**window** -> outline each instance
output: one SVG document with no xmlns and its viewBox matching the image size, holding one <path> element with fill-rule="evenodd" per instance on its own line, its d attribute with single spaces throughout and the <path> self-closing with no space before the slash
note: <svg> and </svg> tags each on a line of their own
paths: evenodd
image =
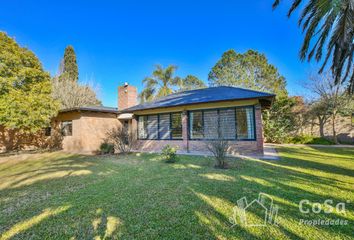
<svg viewBox="0 0 354 240">
<path fill-rule="evenodd" d="M 255 140 L 254 106 L 249 107 L 244 107 L 230 108 L 207 110 L 193 111 L 189 112 L 189 135 L 190 139 L 195 140 L 201 139 L 210 140 L 216 139 L 241 140 Z"/>
<path fill-rule="evenodd" d="M 218 139 L 218 111 L 216 110 L 207 110 L 209 111 L 204 111 L 204 138 L 207 139 Z"/>
<path fill-rule="evenodd" d="M 177 113 L 169 113 L 156 115 L 138 116 L 138 139 L 156 139 L 163 140 L 174 139 L 178 140 L 182 139 L 182 116 L 181 111 Z"/>
<path fill-rule="evenodd" d="M 138 121 L 138 138 L 141 139 L 147 139 L 147 116 L 139 116 Z"/>
<path fill-rule="evenodd" d="M 149 115 L 148 117 L 147 130 L 148 138 L 151 139 L 158 139 L 158 115 Z"/>
<path fill-rule="evenodd" d="M 236 138 L 236 130 L 235 113 L 235 109 L 220 109 L 219 112 L 219 123 L 221 138 L 225 139 L 229 139 L 231 140 Z"/>
<path fill-rule="evenodd" d="M 159 116 L 159 139 L 170 139 L 170 114 L 162 114 L 160 115 Z"/>
<path fill-rule="evenodd" d="M 182 114 L 180 113 L 172 113 L 171 116 L 171 139 L 182 139 Z"/>
<path fill-rule="evenodd" d="M 203 112 L 201 111 L 193 111 L 195 112 L 190 112 L 189 119 L 190 125 L 189 123 L 190 129 L 190 138 L 193 139 L 200 139 L 204 138 L 203 129 Z"/>
<path fill-rule="evenodd" d="M 72 121 L 63 121 L 61 124 L 61 130 L 62 136 L 72 136 Z"/>
<path fill-rule="evenodd" d="M 237 130 L 237 139 L 242 140 L 249 139 L 253 139 L 255 138 L 254 131 L 254 113 L 253 108 L 248 107 L 246 108 L 237 108 L 236 111 L 236 118 L 237 124 L 236 122 Z"/>
</svg>

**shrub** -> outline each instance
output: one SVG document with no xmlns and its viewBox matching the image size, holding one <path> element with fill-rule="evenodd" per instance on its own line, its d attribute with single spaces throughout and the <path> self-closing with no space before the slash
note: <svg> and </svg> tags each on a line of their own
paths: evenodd
<svg viewBox="0 0 354 240">
<path fill-rule="evenodd" d="M 307 144 L 314 144 L 329 145 L 333 145 L 334 143 L 334 142 L 325 138 L 317 137 L 313 138 L 313 140 L 309 143 Z"/>
<path fill-rule="evenodd" d="M 309 135 L 300 135 L 293 137 L 288 140 L 288 143 L 299 144 L 306 144 L 312 141 L 313 139 L 313 137 Z"/>
<path fill-rule="evenodd" d="M 222 139 L 218 140 L 212 141 L 206 143 L 207 148 L 213 155 L 216 161 L 215 167 L 217 168 L 221 168 L 222 169 L 227 168 L 226 161 L 226 157 L 228 150 L 230 146 L 229 142 L 227 140 L 223 140 Z"/>
<path fill-rule="evenodd" d="M 176 152 L 177 152 L 177 148 L 173 147 L 169 145 L 167 145 L 163 147 L 162 151 L 162 155 L 165 161 L 165 162 L 169 163 L 173 163 L 177 161 L 177 157 Z"/>
<path fill-rule="evenodd" d="M 208 141 L 205 143 L 207 148 L 212 154 L 214 157 L 216 162 L 215 166 L 216 168 L 220 168 L 222 169 L 227 168 L 226 161 L 226 156 L 228 151 L 230 147 L 230 144 L 228 140 L 226 140 L 220 127 L 219 127 L 217 123 L 216 125 L 211 128 L 215 128 L 213 130 L 218 132 L 219 139 L 211 141 Z M 221 126 L 225 125 L 228 123 L 226 122 L 221 124 L 219 125 Z"/>
<path fill-rule="evenodd" d="M 114 152 L 114 145 L 106 142 L 105 142 L 101 144 L 100 147 L 100 153 L 103 154 L 113 154 Z"/>
<path fill-rule="evenodd" d="M 129 133 L 128 129 L 120 127 L 115 127 L 117 128 L 113 128 L 107 132 L 107 135 L 106 142 L 112 143 L 115 149 L 120 153 L 129 153 L 133 147 L 135 143 L 135 138 L 133 134 Z"/>
<path fill-rule="evenodd" d="M 334 144 L 333 142 L 327 139 L 319 137 L 314 137 L 310 135 L 298 135 L 300 136 L 296 136 L 289 139 L 288 143 L 299 144 L 312 144 L 329 145 Z"/>
</svg>

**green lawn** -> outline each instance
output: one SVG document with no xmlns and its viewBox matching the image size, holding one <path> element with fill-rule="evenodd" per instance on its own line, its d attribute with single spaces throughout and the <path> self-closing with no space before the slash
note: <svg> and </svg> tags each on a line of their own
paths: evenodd
<svg viewBox="0 0 354 240">
<path fill-rule="evenodd" d="M 176 164 L 165 164 L 157 155 L 149 154 L 107 157 L 70 155 L 62 153 L 49 153 L 16 157 L 0 158 L 0 239 L 299 239 L 349 239 L 353 237 L 354 204 L 354 149 L 279 147 L 282 159 L 278 161 L 244 160 L 234 159 L 230 160 L 231 169 L 223 170 L 213 168 L 213 161 L 209 158 L 190 156 L 181 156 Z M 278 226 L 250 227 L 239 225 L 231 227 L 230 218 L 237 200 L 244 196 L 250 201 L 258 196 L 258 192 L 264 192 L 273 197 L 275 203 L 279 206 L 278 219 Z M 349 201 L 346 205 L 346 214 L 336 212 L 315 214 L 315 213 L 304 214 L 299 211 L 298 204 L 301 199 L 322 203 L 327 199 L 332 199 L 334 203 Z M 336 226 L 311 226 L 300 224 L 299 219 L 337 219 L 348 220 L 348 225 Z M 256 211 L 249 211 L 248 216 L 252 219 L 261 219 L 261 214 Z"/>
</svg>

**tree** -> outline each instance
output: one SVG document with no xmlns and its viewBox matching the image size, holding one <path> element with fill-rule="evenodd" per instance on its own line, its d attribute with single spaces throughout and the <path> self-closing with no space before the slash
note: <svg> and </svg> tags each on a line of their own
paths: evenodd
<svg viewBox="0 0 354 240">
<path fill-rule="evenodd" d="M 179 85 L 179 91 L 184 91 L 198 89 L 207 87 L 203 81 L 192 75 L 188 75 L 183 79 L 181 79 L 181 80 L 178 85 Z"/>
<path fill-rule="evenodd" d="M 237 53 L 233 50 L 229 50 L 223 54 L 221 58 L 212 69 L 209 75 L 209 84 L 212 86 L 224 85 L 231 86 L 236 86 L 248 88 L 255 90 L 269 92 L 277 94 L 276 99 L 270 109 L 263 111 L 263 120 L 265 139 L 269 142 L 275 142 L 282 143 L 287 139 L 295 128 L 296 119 L 292 108 L 296 105 L 296 99 L 290 98 L 288 97 L 286 89 L 286 81 L 284 77 L 280 75 L 276 67 L 268 63 L 268 61 L 265 55 L 249 49 L 246 53 L 242 54 Z"/>
<path fill-rule="evenodd" d="M 304 40 L 300 52 L 300 59 L 309 61 L 314 57 L 318 63 L 322 58 L 323 52 L 323 48 L 326 48 L 326 53 L 321 67 L 318 73 L 322 73 L 330 57 L 332 57 L 331 71 L 334 77 L 334 83 L 338 85 L 349 80 L 349 91 L 352 95 L 354 91 L 354 66 L 353 62 L 354 54 L 354 7 L 353 0 L 339 0 L 335 1 L 323 0 L 308 0 L 306 5 L 303 7 L 302 12 L 299 18 L 299 24 L 305 33 Z M 293 12 L 301 6 L 302 0 L 294 0 L 288 12 L 288 18 Z M 276 0 L 273 4 L 273 8 L 277 7 L 281 0 Z"/>
<path fill-rule="evenodd" d="M 324 127 L 325 125 L 328 121 L 330 117 L 329 111 L 329 107 L 328 103 L 323 100 L 325 99 L 321 99 L 317 101 L 313 101 L 310 105 L 310 107 L 308 113 L 309 117 L 311 120 L 311 127 L 314 125 L 318 125 L 319 127 L 319 131 L 320 137 L 325 137 L 324 131 Z M 317 119 L 318 123 L 315 122 L 314 119 Z"/>
<path fill-rule="evenodd" d="M 333 140 L 336 145 L 338 143 L 336 131 L 336 122 L 338 115 L 344 115 L 351 114 L 353 110 L 353 97 L 347 94 L 344 87 L 341 85 L 336 84 L 335 77 L 327 71 L 326 73 L 313 75 L 309 77 L 311 81 L 307 86 L 316 96 L 318 102 L 321 102 L 323 114 L 327 112 L 331 119 L 332 127 Z"/>
<path fill-rule="evenodd" d="M 15 41 L 3 32 L 0 32 L 0 124 L 6 131 L 14 133 L 16 131 L 31 133 L 36 132 L 47 126 L 50 122 L 51 117 L 55 116 L 57 112 L 58 106 L 57 102 L 52 99 L 51 94 L 51 88 L 50 77 L 48 73 L 44 71 L 40 62 L 33 52 L 25 48 L 20 47 Z"/>
<path fill-rule="evenodd" d="M 140 95 L 140 99 L 146 100 L 147 101 L 169 95 L 169 94 L 173 93 L 173 88 L 177 86 L 180 82 L 181 81 L 179 77 L 175 77 L 173 76 L 177 68 L 177 67 L 173 65 L 169 65 L 165 70 L 162 66 L 158 65 L 157 65 L 155 70 L 153 72 L 151 77 L 148 77 L 143 80 L 144 88 L 143 92 Z"/>
<path fill-rule="evenodd" d="M 60 109 L 68 109 L 77 107 L 92 106 L 100 106 L 102 102 L 97 99 L 97 88 L 93 84 L 87 83 L 80 83 L 71 80 L 62 75 L 62 76 L 52 78 L 52 97 L 60 102 Z"/>
<path fill-rule="evenodd" d="M 143 89 L 141 93 L 139 95 L 140 103 L 143 103 L 151 101 L 154 99 L 155 89 L 151 88 L 147 88 Z"/>
<path fill-rule="evenodd" d="M 71 45 L 67 46 L 64 53 L 64 57 L 62 62 L 63 66 L 59 68 L 63 71 L 59 73 L 61 76 L 65 76 L 65 78 L 75 82 L 78 81 L 79 77 L 78 67 L 77 63 L 76 56 L 74 49 Z"/>
<path fill-rule="evenodd" d="M 237 86 L 262 91 L 274 93 L 278 95 L 287 95 L 285 78 L 279 74 L 277 68 L 267 62 L 268 61 L 265 55 L 249 49 L 246 53 L 242 54 L 237 53 L 233 50 L 227 50 L 222 56 L 212 69 L 208 77 L 209 85 L 214 86 L 226 85 L 227 86 Z"/>
<path fill-rule="evenodd" d="M 263 127 L 265 139 L 267 142 L 278 143 L 282 143 L 286 142 L 291 135 L 293 131 L 297 128 L 296 116 L 293 111 L 293 109 L 296 105 L 296 98 L 290 98 L 287 96 L 277 97 L 272 105 L 269 110 L 263 111 Z"/>
<path fill-rule="evenodd" d="M 76 107 L 93 106 L 101 106 L 101 101 L 97 99 L 97 94 L 98 88 L 92 83 L 86 83 L 78 82 L 78 66 L 76 60 L 76 56 L 73 47 L 69 45 L 65 50 L 64 57 L 61 61 L 59 67 L 59 74 L 52 79 L 52 85 L 53 89 L 52 94 L 53 98 L 60 102 L 60 109 L 67 109 Z"/>
</svg>

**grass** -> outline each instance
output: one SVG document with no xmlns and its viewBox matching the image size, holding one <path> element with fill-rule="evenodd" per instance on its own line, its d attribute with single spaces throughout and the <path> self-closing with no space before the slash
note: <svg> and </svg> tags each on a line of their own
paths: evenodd
<svg viewBox="0 0 354 240">
<path fill-rule="evenodd" d="M 0 159 L 0 239 L 168 239 L 351 239 L 353 235 L 354 203 L 353 187 L 354 183 L 354 149 L 279 147 L 282 160 L 272 161 L 230 159 L 230 169 L 222 170 L 213 168 L 213 161 L 209 158 L 190 156 L 179 156 L 179 161 L 173 164 L 165 164 L 158 155 L 148 154 L 104 157 L 71 155 L 57 152 L 51 153 L 16 156 Z M 252 227 L 237 225 L 231 227 L 230 218 L 237 200 L 244 196 L 250 201 L 258 196 L 259 192 L 264 192 L 273 197 L 274 201 L 279 207 L 278 226 Z M 307 199 L 311 202 L 319 202 L 323 205 L 324 200 L 332 198 L 334 205 L 340 202 L 351 201 L 346 207 L 346 214 L 336 212 L 302 214 L 297 207 L 301 199 Z M 337 226 L 312 226 L 300 224 L 300 219 L 338 219 L 347 220 L 349 225 Z M 261 211 L 251 210 L 247 216 L 256 222 L 262 218 Z"/>
</svg>

